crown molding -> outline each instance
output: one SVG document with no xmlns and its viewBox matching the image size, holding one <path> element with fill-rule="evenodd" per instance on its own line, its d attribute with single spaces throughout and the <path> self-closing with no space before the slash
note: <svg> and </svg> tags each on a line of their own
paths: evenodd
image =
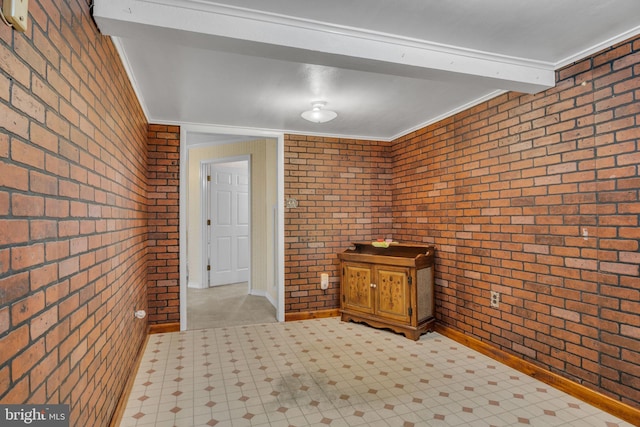
<svg viewBox="0 0 640 427">
<path fill-rule="evenodd" d="M 123 66 L 131 84 L 137 99 L 142 109 L 146 119 L 149 121 L 150 115 L 140 89 L 136 78 L 125 50 L 120 39 L 112 36 L 111 40 L 119 55 Z"/>
<path fill-rule="evenodd" d="M 554 67 L 556 70 L 579 61 L 589 56 L 609 48 L 634 37 L 640 34 L 640 26 L 637 27 L 610 38 L 581 51 L 567 57 L 555 63 Z"/>
<path fill-rule="evenodd" d="M 497 90 L 468 102 L 435 117 L 428 119 L 428 120 L 401 132 L 388 139 L 388 141 L 393 141 L 397 139 L 436 123 L 480 104 L 508 92 L 505 90 Z"/>
</svg>

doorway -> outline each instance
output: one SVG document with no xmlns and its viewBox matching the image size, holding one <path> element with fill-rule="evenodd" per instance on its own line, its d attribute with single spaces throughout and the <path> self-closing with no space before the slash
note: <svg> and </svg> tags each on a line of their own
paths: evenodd
<svg viewBox="0 0 640 427">
<path fill-rule="evenodd" d="M 181 127 L 180 210 L 180 330 L 193 329 L 189 324 L 193 319 L 188 312 L 188 295 L 193 290 L 224 289 L 247 300 L 257 299 L 268 304 L 274 321 L 284 321 L 284 204 L 277 201 L 284 200 L 284 171 L 284 135 L 268 133 L 255 135 L 221 134 L 219 128 L 199 125 L 186 125 Z M 202 175 L 214 177 L 210 174 L 200 174 L 205 163 L 215 167 L 229 167 L 237 161 L 248 161 L 248 179 L 249 195 L 240 195 L 234 203 L 234 195 L 216 195 L 216 200 L 227 198 L 229 208 L 244 204 L 249 216 L 249 240 L 232 243 L 230 236 L 217 240 L 217 236 L 206 237 L 203 222 L 206 204 L 211 212 L 218 210 L 213 200 L 202 200 Z M 239 252 L 246 256 L 237 258 L 238 271 L 247 267 L 248 279 L 239 285 L 227 283 L 242 279 L 225 278 L 218 281 L 211 276 L 211 289 L 207 274 L 203 274 L 206 265 L 211 265 L 211 272 L 217 272 L 213 265 L 203 261 L 203 252 L 220 264 L 233 265 L 232 252 Z M 228 209 L 227 220 L 233 215 L 242 219 L 244 212 Z M 257 314 L 260 310 L 253 306 L 249 309 L 243 308 L 241 312 Z M 225 310 L 237 303 L 224 303 Z M 211 238 L 209 247 L 203 240 Z M 236 177 L 237 183 L 242 181 L 242 177 Z M 195 301 L 200 302 L 204 299 L 197 297 Z M 216 250 L 223 258 L 215 254 Z"/>
<path fill-rule="evenodd" d="M 187 292 L 188 318 L 188 330 L 218 328 L 223 327 L 270 323 L 276 322 L 276 311 L 274 306 L 263 297 L 249 294 L 248 289 L 248 284 L 244 282 L 217 286 L 203 289 L 189 288 Z"/>
</svg>

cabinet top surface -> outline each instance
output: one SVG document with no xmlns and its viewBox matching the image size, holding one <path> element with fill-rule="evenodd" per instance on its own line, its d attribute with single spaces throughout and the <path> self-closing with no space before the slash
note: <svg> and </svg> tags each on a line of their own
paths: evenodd
<svg viewBox="0 0 640 427">
<path fill-rule="evenodd" d="M 379 247 L 373 246 L 372 242 L 354 242 L 352 246 L 343 252 L 343 254 L 355 254 L 385 256 L 407 258 L 414 258 L 427 255 L 432 255 L 435 251 L 435 247 L 430 245 L 423 245 L 399 243 L 394 242 L 390 243 L 388 247 Z"/>
</svg>

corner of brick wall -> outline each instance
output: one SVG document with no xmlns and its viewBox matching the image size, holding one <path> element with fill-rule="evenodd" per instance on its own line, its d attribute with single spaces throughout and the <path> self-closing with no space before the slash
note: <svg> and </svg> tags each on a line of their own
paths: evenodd
<svg viewBox="0 0 640 427">
<path fill-rule="evenodd" d="M 298 199 L 298 208 L 287 208 L 285 212 L 285 313 L 308 312 L 339 308 L 340 278 L 338 272 L 337 253 L 342 252 L 354 241 L 365 241 L 380 237 L 391 237 L 391 164 L 389 156 L 390 143 L 386 142 L 328 138 L 298 135 L 285 135 L 285 197 Z M 330 285 L 326 291 L 320 289 L 320 273 L 329 273 Z"/>
<path fill-rule="evenodd" d="M 345 249 L 350 242 L 390 236 L 399 241 L 436 244 L 436 313 L 440 322 L 631 405 L 640 405 L 640 281 L 639 277 L 640 149 L 640 38 L 632 39 L 557 71 L 557 86 L 534 95 L 507 93 L 389 143 L 291 135 L 285 137 L 285 197 L 298 198 L 299 206 L 285 211 L 285 309 L 287 313 L 339 307 L 339 277 L 336 253 Z M 319 290 L 319 273 L 328 272 L 331 277 L 330 293 Z M 489 307 L 490 291 L 501 293 L 500 308 Z"/>
<path fill-rule="evenodd" d="M 150 124 L 148 130 L 148 166 L 149 236 L 148 246 L 149 254 L 148 278 L 149 320 L 150 324 L 174 323 L 180 321 L 179 260 L 179 175 L 180 153 L 180 126 L 173 126 Z"/>
</svg>

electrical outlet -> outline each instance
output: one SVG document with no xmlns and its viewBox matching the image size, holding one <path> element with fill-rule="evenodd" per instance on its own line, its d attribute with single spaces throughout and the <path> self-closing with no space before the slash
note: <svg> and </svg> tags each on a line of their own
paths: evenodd
<svg viewBox="0 0 640 427">
<path fill-rule="evenodd" d="M 25 32 L 27 28 L 28 12 L 28 0 L 4 0 L 3 5 L 3 13 L 5 17 L 14 27 L 17 31 L 21 32 Z"/>
<path fill-rule="evenodd" d="M 321 289 L 324 290 L 328 289 L 329 283 L 329 277 L 327 273 L 322 273 L 321 276 Z"/>
<path fill-rule="evenodd" d="M 495 291 L 491 291 L 490 296 L 490 303 L 491 307 L 497 308 L 499 307 L 500 297 L 500 293 Z"/>
</svg>

